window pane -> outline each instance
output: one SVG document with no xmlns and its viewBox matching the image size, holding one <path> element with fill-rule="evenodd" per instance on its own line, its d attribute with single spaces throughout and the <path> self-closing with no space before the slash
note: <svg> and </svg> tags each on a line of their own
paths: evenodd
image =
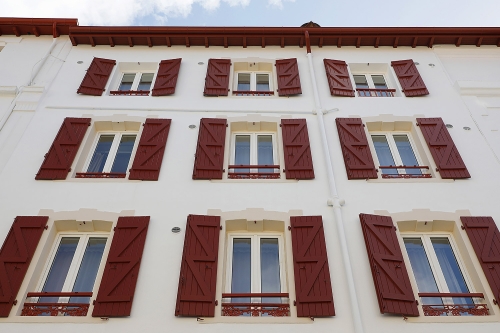
<svg viewBox="0 0 500 333">
<path fill-rule="evenodd" d="M 238 73 L 238 85 L 237 90 L 240 91 L 249 91 L 251 90 L 250 85 L 250 73 Z"/>
<path fill-rule="evenodd" d="M 72 290 L 74 292 L 91 292 L 93 289 L 96 276 L 102 257 L 105 245 L 106 245 L 106 238 L 91 237 L 89 240 L 80 266 L 76 280 Z M 91 297 L 71 297 L 68 303 L 89 303 Z"/>
<path fill-rule="evenodd" d="M 369 88 L 367 80 L 365 76 L 366 75 L 353 75 L 355 83 L 357 89 L 367 89 Z M 358 92 L 359 96 L 370 96 L 370 92 L 362 91 L 360 91 Z"/>
<path fill-rule="evenodd" d="M 258 159 L 257 164 L 260 165 L 274 165 L 273 152 L 273 148 L 272 135 L 258 135 L 257 138 Z M 259 169 L 258 173 L 270 173 L 274 172 L 274 169 L 264 168 L 266 169 Z"/>
<path fill-rule="evenodd" d="M 281 292 L 279 257 L 279 247 L 277 238 L 260 238 L 261 282 L 261 293 L 277 293 Z M 262 298 L 262 303 L 280 303 L 282 298 L 271 297 Z"/>
<path fill-rule="evenodd" d="M 134 145 L 136 137 L 136 135 L 122 135 L 118 149 L 116 155 L 111 171 L 112 172 L 126 173 L 129 162 Z"/>
<path fill-rule="evenodd" d="M 154 74 L 152 73 L 144 73 L 141 75 L 141 79 L 138 86 L 137 90 L 150 90 Z"/>
<path fill-rule="evenodd" d="M 102 172 L 109 154 L 110 149 L 114 139 L 114 135 L 101 135 L 97 144 L 95 151 L 88 168 L 86 172 Z"/>
<path fill-rule="evenodd" d="M 48 275 L 42 290 L 42 292 L 61 292 L 63 287 L 79 241 L 79 237 L 63 237 L 61 240 L 59 245 Z M 38 302 L 58 302 L 58 297 L 40 297 Z"/>
<path fill-rule="evenodd" d="M 374 88 L 377 89 L 388 89 L 388 88 L 383 75 L 371 75 L 374 84 Z M 377 96 L 380 96 L 385 97 L 389 96 L 387 92 L 376 92 Z"/>
<path fill-rule="evenodd" d="M 269 79 L 269 74 L 256 74 L 256 90 L 259 91 L 268 91 L 270 90 Z"/>
<path fill-rule="evenodd" d="M 419 238 L 404 238 L 405 247 L 410 260 L 413 273 L 416 280 L 419 292 L 439 292 L 434 276 L 432 271 L 421 239 Z M 426 297 L 422 299 L 422 304 L 437 305 L 443 304 L 441 298 L 430 298 Z"/>
<path fill-rule="evenodd" d="M 232 275 L 231 282 L 231 293 L 251 293 L 251 238 L 234 238 L 233 243 Z M 238 303 L 242 302 L 246 303 L 250 302 L 250 298 L 233 298 L 231 302 Z"/>
<path fill-rule="evenodd" d="M 434 237 L 430 239 L 438 260 L 439 264 L 444 276 L 444 277 L 450 293 L 468 293 L 469 291 L 452 249 L 448 238 L 444 237 Z M 474 304 L 471 298 L 453 298 L 454 304 Z"/>
<path fill-rule="evenodd" d="M 387 139 L 385 135 L 371 135 L 373 142 L 379 162 L 381 166 L 396 166 L 391 152 L 388 143 Z M 381 169 L 382 174 L 398 174 L 397 169 Z"/>
<path fill-rule="evenodd" d="M 123 91 L 131 90 L 133 82 L 135 78 L 136 73 L 128 73 L 130 74 L 125 74 L 123 75 L 121 83 L 118 90 Z"/>
<path fill-rule="evenodd" d="M 250 135 L 236 135 L 235 140 L 235 158 L 234 165 L 250 165 Z M 235 172 L 242 172 L 247 173 L 251 171 L 248 169 L 235 169 Z"/>
<path fill-rule="evenodd" d="M 402 161 L 404 166 L 414 166 L 418 165 L 418 163 L 410 143 L 409 139 L 407 135 L 393 135 L 393 137 Z M 422 174 L 421 169 L 405 169 L 407 174 L 411 174 L 418 175 Z"/>
</svg>

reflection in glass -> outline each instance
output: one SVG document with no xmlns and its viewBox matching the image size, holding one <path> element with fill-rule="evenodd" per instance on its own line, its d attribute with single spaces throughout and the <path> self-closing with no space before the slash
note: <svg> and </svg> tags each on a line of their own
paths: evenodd
<svg viewBox="0 0 500 333">
<path fill-rule="evenodd" d="M 385 135 L 371 135 L 373 142 L 379 162 L 381 166 L 395 166 L 395 164 L 387 139 Z M 398 174 L 397 169 L 381 169 L 382 174 Z"/>
<path fill-rule="evenodd" d="M 361 89 L 367 89 L 369 88 L 367 80 L 365 76 L 366 75 L 353 75 L 356 87 L 356 88 Z M 360 91 L 358 92 L 359 96 L 370 96 L 370 92 L 366 91 Z"/>
<path fill-rule="evenodd" d="M 112 143 L 113 143 L 114 135 L 101 135 L 98 142 L 94 153 L 88 168 L 86 172 L 102 172 L 109 154 Z"/>
<path fill-rule="evenodd" d="M 237 90 L 240 91 L 249 91 L 251 90 L 250 85 L 250 73 L 238 73 L 238 83 Z"/>
<path fill-rule="evenodd" d="M 404 135 L 393 135 L 394 140 L 400 156 L 402 161 L 403 165 L 408 166 L 418 166 L 418 162 L 416 158 L 407 135 L 403 134 Z M 419 175 L 422 174 L 420 169 L 405 169 L 407 174 Z"/>
<path fill-rule="evenodd" d="M 133 82 L 135 78 L 136 73 L 129 73 L 123 75 L 121 83 L 118 89 L 118 90 L 123 91 L 127 91 L 132 89 Z"/>
<path fill-rule="evenodd" d="M 261 293 L 277 293 L 281 292 L 279 257 L 279 247 L 277 238 L 260 238 L 261 282 Z M 277 297 L 262 297 L 262 303 L 281 303 L 281 298 Z"/>
<path fill-rule="evenodd" d="M 61 292 L 69 270 L 71 264 L 79 241 L 79 237 L 63 237 L 60 242 L 49 272 L 41 292 Z M 57 302 L 59 297 L 40 297 L 38 301 L 42 303 L 49 302 Z"/>
<path fill-rule="evenodd" d="M 269 79 L 269 74 L 256 74 L 256 90 L 259 91 L 268 91 L 270 90 Z"/>
<path fill-rule="evenodd" d="M 154 74 L 152 73 L 143 73 L 141 76 L 141 77 L 137 90 L 145 90 L 149 91 L 151 86 Z"/>
<path fill-rule="evenodd" d="M 91 237 L 88 242 L 78 273 L 75 283 L 72 290 L 74 292 L 92 292 L 97 273 L 102 257 L 105 245 L 106 245 L 106 238 Z M 68 303 L 89 303 L 91 297 L 71 297 Z"/>
<path fill-rule="evenodd" d="M 388 88 L 383 75 L 371 75 L 372 80 L 373 80 L 375 90 L 376 89 L 388 89 Z M 386 97 L 388 96 L 388 92 L 382 92 L 376 92 L 376 95 L 379 96 Z"/>
<path fill-rule="evenodd" d="M 257 148 L 258 158 L 257 165 L 274 165 L 273 150 L 272 135 L 257 135 Z M 270 173 L 274 172 L 274 169 L 265 168 L 263 169 L 259 169 L 258 172 Z"/>
<path fill-rule="evenodd" d="M 111 171 L 111 172 L 126 173 L 134 145 L 136 137 L 136 135 L 122 135 L 118 149 L 115 158 Z"/>
<path fill-rule="evenodd" d="M 250 135 L 236 135 L 235 140 L 235 160 L 234 165 L 250 165 Z M 235 172 L 247 173 L 251 171 L 248 169 L 235 169 Z"/>
<path fill-rule="evenodd" d="M 233 243 L 232 275 L 231 282 L 231 293 L 251 293 L 251 238 L 234 238 Z M 232 303 L 250 303 L 250 298 L 233 298 Z"/>
</svg>

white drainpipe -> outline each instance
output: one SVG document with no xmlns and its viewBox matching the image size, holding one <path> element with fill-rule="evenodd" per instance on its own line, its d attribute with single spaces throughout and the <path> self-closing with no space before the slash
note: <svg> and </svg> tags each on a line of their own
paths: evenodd
<svg viewBox="0 0 500 333">
<path fill-rule="evenodd" d="M 30 75 L 30 79 L 26 85 L 20 86 L 20 88 L 16 95 L 15 99 L 12 101 L 6 114 L 0 121 L 0 131 L 1 131 L 10 117 L 14 109 L 18 99 L 21 94 L 26 86 L 31 86 L 34 79 L 38 74 L 41 69 L 44 65 L 47 59 L 55 46 L 58 39 L 54 37 L 52 42 L 49 48 L 42 59 L 39 61 L 39 65 L 36 68 L 33 74 Z"/>
<path fill-rule="evenodd" d="M 349 254 L 341 210 L 343 203 L 339 198 L 336 186 L 332 163 L 331 162 L 331 156 L 326 134 L 323 111 L 320 100 L 315 75 L 309 41 L 309 35 L 306 30 L 305 34 L 307 46 L 307 55 L 311 79 L 314 93 L 315 107 L 315 112 L 318 117 L 319 131 L 321 138 L 324 156 L 327 166 L 328 182 L 330 195 L 332 199 L 333 207 L 334 219 L 336 223 L 342 254 L 345 274 L 347 281 L 354 327 L 356 333 L 363 333 L 364 331 L 362 323 L 359 305 L 358 303 L 351 262 Z"/>
</svg>

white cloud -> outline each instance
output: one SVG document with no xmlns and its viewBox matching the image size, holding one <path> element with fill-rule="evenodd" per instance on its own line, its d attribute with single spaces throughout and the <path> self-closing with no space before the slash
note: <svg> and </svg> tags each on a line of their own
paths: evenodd
<svg viewBox="0 0 500 333">
<path fill-rule="evenodd" d="M 41 0 L 3 0 L 1 5 L 2 9 L 2 16 L 15 17 L 40 17 L 51 18 L 55 17 L 74 18 L 78 18 L 80 25 L 131 25 L 135 19 L 141 18 L 151 15 L 157 19 L 160 23 L 164 23 L 170 17 L 187 17 L 191 12 L 194 4 L 198 4 L 208 11 L 215 11 L 224 3 L 232 7 L 237 6 L 248 6 L 252 0 Z M 269 4 L 281 6 L 281 0 L 268 0 Z"/>
<path fill-rule="evenodd" d="M 283 2 L 295 2 L 295 0 L 268 0 L 269 5 L 271 6 L 275 6 L 281 9 L 283 8 Z"/>
</svg>

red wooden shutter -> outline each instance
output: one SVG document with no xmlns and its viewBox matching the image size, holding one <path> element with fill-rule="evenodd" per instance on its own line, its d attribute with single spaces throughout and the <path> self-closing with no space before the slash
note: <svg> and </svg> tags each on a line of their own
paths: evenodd
<svg viewBox="0 0 500 333">
<path fill-rule="evenodd" d="M 227 123 L 226 119 L 202 118 L 200 121 L 199 133 L 193 173 L 193 179 L 222 179 L 223 169 L 225 140 Z"/>
<path fill-rule="evenodd" d="M 131 170 L 130 171 L 129 179 L 134 180 L 158 180 L 168 135 L 171 123 L 171 119 L 154 119 L 148 118 L 146 120 Z"/>
<path fill-rule="evenodd" d="M 152 96 L 159 96 L 170 95 L 175 93 L 176 84 L 180 67 L 181 61 L 181 57 L 176 59 L 162 60 L 160 63 L 154 87 L 152 91 Z"/>
<path fill-rule="evenodd" d="M 120 217 L 115 228 L 110 250 L 97 296 L 94 302 L 93 317 L 118 317 L 129 316 L 131 312 L 132 303 L 137 281 L 144 247 L 150 218 L 149 216 L 138 216 L 136 217 Z"/>
<path fill-rule="evenodd" d="M 369 146 L 361 118 L 337 118 L 336 121 L 342 151 L 348 179 L 377 179 L 378 177 Z"/>
<path fill-rule="evenodd" d="M 296 58 L 286 59 L 276 60 L 276 68 L 278 87 L 278 92 L 279 96 L 288 96 L 293 95 L 302 94 L 298 66 Z"/>
<path fill-rule="evenodd" d="M 417 123 L 421 130 L 430 150 L 434 160 L 439 169 L 439 173 L 443 179 L 462 179 L 471 177 L 442 119 L 440 118 L 417 118 Z"/>
<path fill-rule="evenodd" d="M 229 80 L 231 61 L 228 59 L 209 59 L 205 81 L 204 96 L 227 96 L 228 94 Z"/>
<path fill-rule="evenodd" d="M 213 317 L 215 310 L 215 300 L 217 273 L 217 268 L 220 226 L 220 216 L 188 215 L 179 280 L 177 299 L 175 311 L 175 316 L 192 316 Z"/>
<path fill-rule="evenodd" d="M 17 216 L 0 250 L 0 317 L 8 317 L 24 278 L 48 220 L 48 216 Z"/>
<path fill-rule="evenodd" d="M 345 61 L 329 59 L 324 59 L 325 70 L 331 93 L 331 95 L 336 96 L 343 96 L 354 97 L 355 95 L 352 84 L 349 74 L 346 62 Z"/>
<path fill-rule="evenodd" d="M 85 75 L 77 92 L 81 94 L 97 96 L 101 96 L 105 88 L 114 66 L 117 62 L 114 60 L 99 58 L 95 57 L 89 67 Z"/>
<path fill-rule="evenodd" d="M 396 230 L 391 217 L 365 214 L 360 214 L 360 219 L 371 269 L 381 313 L 399 314 L 406 316 L 419 316 L 416 302 L 402 254 L 396 234 Z"/>
<path fill-rule="evenodd" d="M 423 96 L 429 94 L 424 82 L 419 73 L 412 59 L 408 60 L 392 61 L 391 64 L 396 74 L 401 85 L 403 91 L 406 97 Z"/>
<path fill-rule="evenodd" d="M 291 227 L 294 268 L 297 313 L 298 317 L 322 317 L 335 315 L 331 283 L 328 260 L 322 218 L 321 216 L 292 216 L 290 221 Z"/>
<path fill-rule="evenodd" d="M 469 238 L 489 284 L 498 305 L 500 306 L 500 232 L 492 217 L 461 217 L 461 220 Z"/>
<path fill-rule="evenodd" d="M 310 144 L 308 134 L 306 119 L 282 119 L 281 122 L 285 167 L 286 179 L 314 179 L 314 172 Z"/>
<path fill-rule="evenodd" d="M 85 134 L 91 122 L 91 118 L 65 118 L 48 152 L 45 156 L 44 160 L 35 178 L 37 180 L 65 180 Z"/>
</svg>

